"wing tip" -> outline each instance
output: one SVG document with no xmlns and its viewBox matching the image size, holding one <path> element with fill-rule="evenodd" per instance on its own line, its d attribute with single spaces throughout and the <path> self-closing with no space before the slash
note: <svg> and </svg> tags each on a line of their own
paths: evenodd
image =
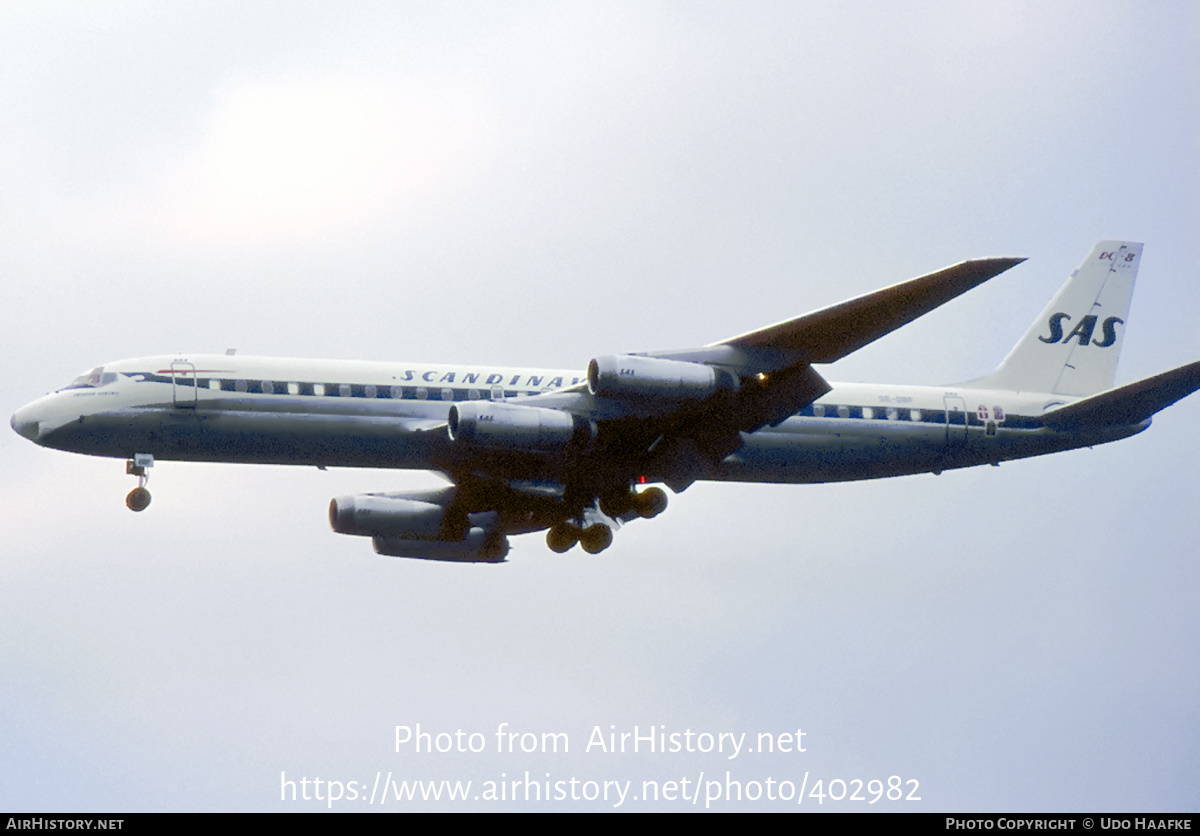
<svg viewBox="0 0 1200 836">
<path fill-rule="evenodd" d="M 998 268 L 997 272 L 1001 272 L 1024 262 L 1028 260 L 1028 257 L 1010 257 L 1006 256 L 1002 257 L 985 257 L 969 259 L 960 264 L 986 265 Z"/>
</svg>

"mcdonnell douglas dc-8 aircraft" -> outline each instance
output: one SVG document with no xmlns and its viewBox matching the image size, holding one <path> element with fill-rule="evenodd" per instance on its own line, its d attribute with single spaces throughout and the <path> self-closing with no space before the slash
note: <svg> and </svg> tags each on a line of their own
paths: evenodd
<svg viewBox="0 0 1200 836">
<path fill-rule="evenodd" d="M 968 261 L 825 309 L 699 348 L 595 357 L 585 373 L 532 369 L 195 355 L 141 358 L 105 364 L 19 410 L 10 421 L 17 433 L 41 445 L 73 452 L 128 459 L 126 471 L 139 479 L 125 501 L 134 512 L 148 507 L 147 470 L 157 460 L 429 469 L 448 475 L 451 485 L 435 490 L 359 494 L 332 499 L 328 513 L 334 532 L 371 537 L 379 554 L 444 561 L 502 562 L 511 536 L 546 530 L 549 549 L 563 553 L 578 543 L 589 554 L 607 549 L 621 523 L 662 513 L 668 501 L 658 482 L 678 493 L 697 480 L 804 483 L 867 479 L 990 464 L 1114 441 L 1144 431 L 1155 413 L 1200 388 L 1200 361 L 1113 389 L 1142 244 L 1099 242 L 999 367 L 986 377 L 946 387 L 827 383 L 814 367 L 836 361 L 1023 261 L 1011 257 Z"/>
</svg>

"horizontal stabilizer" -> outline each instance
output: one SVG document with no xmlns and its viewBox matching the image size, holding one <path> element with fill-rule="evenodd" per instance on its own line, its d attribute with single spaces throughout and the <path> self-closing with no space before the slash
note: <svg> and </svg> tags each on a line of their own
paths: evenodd
<svg viewBox="0 0 1200 836">
<path fill-rule="evenodd" d="M 722 341 L 716 344 L 790 353 L 801 363 L 831 363 L 855 351 L 1018 264 L 1024 258 L 989 258 L 965 261 L 930 274 L 846 301 L 821 310 Z"/>
<path fill-rule="evenodd" d="M 1152 377 L 1087 398 L 1049 413 L 1042 418 L 1046 425 L 1058 429 L 1083 426 L 1110 425 L 1136 425 L 1146 420 L 1159 411 L 1200 389 L 1200 360 Z"/>
</svg>

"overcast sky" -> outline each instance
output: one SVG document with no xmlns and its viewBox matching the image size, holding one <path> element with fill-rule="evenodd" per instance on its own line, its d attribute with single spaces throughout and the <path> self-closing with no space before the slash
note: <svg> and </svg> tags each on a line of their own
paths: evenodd
<svg viewBox="0 0 1200 836">
<path fill-rule="evenodd" d="M 1029 262 L 823 372 L 832 381 L 943 384 L 990 372 L 1099 238 L 1145 242 L 1119 383 L 1200 359 L 1200 11 L 1183 0 L 1157 3 L 32 3 L 0 3 L 0 316 L 5 414 L 101 362 L 146 354 L 219 352 L 582 369 L 593 355 L 698 346 L 975 256 L 1029 256 Z M 820 809 L 1194 811 L 1200 808 L 1200 440 L 1200 395 L 1161 413 L 1147 433 L 1112 445 L 991 468 L 836 486 L 694 485 L 655 521 L 629 524 L 602 556 L 550 554 L 541 535 L 518 538 L 504 566 L 460 566 L 376 557 L 366 540 L 332 534 L 324 513 L 330 496 L 438 484 L 428 473 L 158 463 L 152 508 L 136 517 L 124 508 L 124 463 L 43 450 L 10 432 L 0 436 L 0 810 L 322 810 L 318 802 L 280 802 L 281 776 L 371 784 L 378 773 L 402 779 L 601 781 L 740 781 L 919 780 L 919 802 L 825 802 Z M 631 730 L 804 734 L 805 753 L 607 755 L 585 747 L 593 730 Z M 481 754 L 395 752 L 395 726 L 484 734 Z M 566 732 L 569 754 L 495 753 L 499 724 L 517 732 Z M 610 809 L 612 801 L 528 803 L 433 804 L 434 809 Z M 794 809 L 760 800 L 713 809 Z M 381 809 L 357 799 L 334 808 Z"/>
</svg>

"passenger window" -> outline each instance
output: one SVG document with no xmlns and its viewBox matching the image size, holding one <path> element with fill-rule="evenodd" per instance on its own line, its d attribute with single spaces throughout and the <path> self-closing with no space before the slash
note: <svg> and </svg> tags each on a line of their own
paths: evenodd
<svg viewBox="0 0 1200 836">
<path fill-rule="evenodd" d="M 392 386 L 390 390 L 391 396 L 394 399 L 403 399 L 403 388 L 399 386 Z"/>
<path fill-rule="evenodd" d="M 313 394 L 317 396 L 321 396 L 325 395 L 325 385 L 323 384 L 317 383 L 313 385 Z"/>
<path fill-rule="evenodd" d="M 208 382 L 208 388 L 214 390 L 219 390 L 221 387 L 221 381 L 214 379 L 210 379 Z"/>
<path fill-rule="evenodd" d="M 235 391 L 242 393 L 246 392 L 248 388 L 247 382 L 244 380 L 237 380 L 234 385 Z"/>
<path fill-rule="evenodd" d="M 454 401 L 454 394 L 453 389 L 449 388 L 441 388 L 441 400 L 446 401 Z"/>
<path fill-rule="evenodd" d="M 864 407 L 862 410 L 862 417 L 865 419 L 870 419 L 874 417 L 874 412 L 872 408 L 868 407 Z"/>
<path fill-rule="evenodd" d="M 825 406 L 822 404 L 813 404 L 813 411 L 814 417 L 824 417 L 825 413 Z"/>
<path fill-rule="evenodd" d="M 261 381 L 261 389 L 262 393 L 268 395 L 273 394 L 274 390 L 274 386 L 273 382 L 268 380 Z"/>
<path fill-rule="evenodd" d="M 416 399 L 424 400 L 428 398 L 428 389 L 425 387 L 417 387 L 416 392 Z"/>
<path fill-rule="evenodd" d="M 491 399 L 494 401 L 504 401 L 504 392 L 502 386 L 493 386 L 491 389 Z"/>
<path fill-rule="evenodd" d="M 887 419 L 894 421 L 899 418 L 899 411 L 895 408 L 888 408 L 886 414 Z"/>
<path fill-rule="evenodd" d="M 350 397 L 352 393 L 351 386 L 348 384 L 340 384 L 338 388 L 339 395 L 342 397 Z"/>
<path fill-rule="evenodd" d="M 480 390 L 472 388 L 467 390 L 467 396 L 469 400 L 481 400 L 481 395 Z"/>
<path fill-rule="evenodd" d="M 837 407 L 837 413 L 840 418 L 850 418 L 850 407 L 842 405 Z"/>
<path fill-rule="evenodd" d="M 373 385 L 368 385 L 364 387 L 364 396 L 368 398 L 373 398 L 377 397 L 377 387 Z"/>
<path fill-rule="evenodd" d="M 300 386 L 298 382 L 289 382 L 287 385 L 287 390 L 288 394 L 292 395 L 296 395 L 300 394 Z"/>
<path fill-rule="evenodd" d="M 910 419 L 915 422 L 920 422 L 922 419 L 922 415 L 921 410 L 917 409 L 912 409 L 910 413 Z"/>
</svg>

